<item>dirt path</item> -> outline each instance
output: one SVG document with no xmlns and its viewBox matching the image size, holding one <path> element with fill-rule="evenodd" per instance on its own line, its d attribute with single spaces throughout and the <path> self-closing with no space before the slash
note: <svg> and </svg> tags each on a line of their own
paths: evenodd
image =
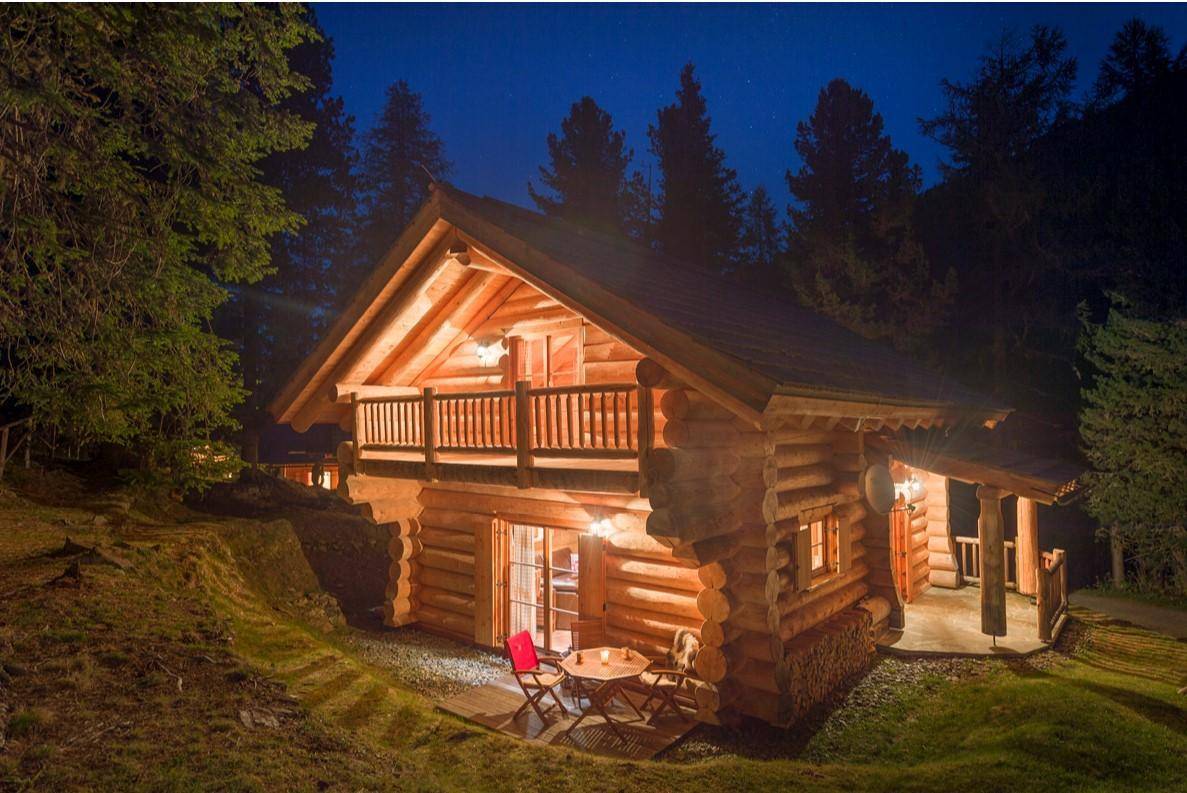
<svg viewBox="0 0 1187 793">
<path fill-rule="evenodd" d="M 1170 607 L 1160 606 L 1122 597 L 1118 597 L 1080 590 L 1071 594 L 1069 600 L 1071 605 L 1094 610 L 1107 615 L 1112 618 L 1129 622 L 1147 629 L 1165 634 L 1181 640 L 1187 640 L 1187 611 Z"/>
</svg>

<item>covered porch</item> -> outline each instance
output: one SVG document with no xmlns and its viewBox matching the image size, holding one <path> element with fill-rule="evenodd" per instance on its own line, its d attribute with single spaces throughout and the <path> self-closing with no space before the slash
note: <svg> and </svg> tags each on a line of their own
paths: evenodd
<svg viewBox="0 0 1187 793">
<path fill-rule="evenodd" d="M 1079 471 L 1073 466 L 989 445 L 966 435 L 944 436 L 933 432 L 904 431 L 872 440 L 871 447 L 887 454 L 898 499 L 889 517 L 889 572 L 894 584 L 891 629 L 877 641 L 884 651 L 911 654 L 1019 656 L 1035 652 L 1054 642 L 1067 619 L 1067 555 L 1062 549 L 1042 550 L 1039 533 L 1039 507 L 1063 504 L 1076 495 Z M 965 493 L 957 502 L 957 515 L 963 515 L 960 531 L 953 527 L 951 493 Z M 967 534 L 975 515 L 976 537 Z"/>
<path fill-rule="evenodd" d="M 879 649 L 889 653 L 906 655 L 983 656 L 1019 657 L 1029 655 L 1047 647 L 1048 643 L 1039 638 L 1037 609 L 1030 598 L 1014 592 L 1008 592 L 1005 601 L 1007 632 L 1000 636 L 985 635 L 980 628 L 980 590 L 972 585 L 955 589 L 932 587 L 906 606 L 907 620 L 903 628 L 890 630 L 878 640 Z"/>
</svg>

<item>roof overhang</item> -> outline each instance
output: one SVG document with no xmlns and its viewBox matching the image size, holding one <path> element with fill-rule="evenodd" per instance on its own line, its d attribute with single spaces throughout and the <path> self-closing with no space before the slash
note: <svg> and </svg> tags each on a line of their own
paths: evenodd
<svg viewBox="0 0 1187 793">
<path fill-rule="evenodd" d="M 902 431 L 891 435 L 870 436 L 867 445 L 911 466 L 967 483 L 988 485 L 1048 505 L 1069 503 L 1081 493 L 1079 479 L 1082 469 L 1073 464 L 1041 457 L 1016 450 L 999 448 L 962 434 L 946 437 L 940 432 Z"/>
</svg>

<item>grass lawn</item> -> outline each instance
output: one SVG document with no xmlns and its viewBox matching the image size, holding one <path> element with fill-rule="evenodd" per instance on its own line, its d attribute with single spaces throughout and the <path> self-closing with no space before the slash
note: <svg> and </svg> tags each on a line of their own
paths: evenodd
<svg viewBox="0 0 1187 793">
<path fill-rule="evenodd" d="M 972 674 L 914 673 L 902 660 L 876 670 L 889 682 L 867 704 L 840 705 L 814 734 L 799 737 L 790 759 L 759 760 L 736 754 L 700 759 L 674 750 L 669 759 L 643 763 L 602 760 L 568 750 L 531 746 L 492 734 L 434 710 L 431 702 L 402 686 L 392 674 L 360 659 L 340 629 L 302 618 L 310 576 L 295 540 L 282 524 L 203 518 L 164 521 L 142 517 L 118 528 L 95 527 L 92 512 L 67 506 L 49 507 L 6 494 L 0 500 L 0 659 L 13 667 L 0 684 L 0 719 L 7 744 L 0 752 L 0 789 L 239 790 L 758 790 L 762 789 L 923 791 L 980 790 L 1187 790 L 1187 698 L 1176 691 L 1187 682 L 1187 644 L 1082 613 L 1067 655 L 1028 663 L 984 663 Z M 83 564 L 81 581 L 58 580 L 71 560 L 46 555 L 68 536 L 79 542 L 125 543 L 112 549 L 133 565 Z"/>
</svg>

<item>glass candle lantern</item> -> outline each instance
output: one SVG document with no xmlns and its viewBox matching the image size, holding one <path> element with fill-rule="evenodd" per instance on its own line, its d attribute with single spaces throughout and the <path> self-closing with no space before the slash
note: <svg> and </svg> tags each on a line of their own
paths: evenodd
<svg viewBox="0 0 1187 793">
<path fill-rule="evenodd" d="M 609 649 L 604 649 L 600 651 L 600 660 L 602 664 L 608 664 L 610 655 Z"/>
</svg>

